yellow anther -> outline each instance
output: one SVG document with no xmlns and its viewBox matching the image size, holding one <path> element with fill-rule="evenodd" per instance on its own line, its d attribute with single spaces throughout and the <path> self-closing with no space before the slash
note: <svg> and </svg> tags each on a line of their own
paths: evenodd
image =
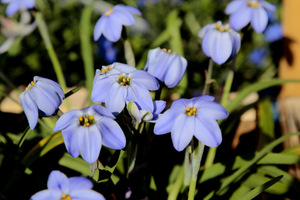
<svg viewBox="0 0 300 200">
<path fill-rule="evenodd" d="M 221 27 L 219 30 L 222 32 L 224 32 L 224 27 Z"/>
<path fill-rule="evenodd" d="M 258 1 L 254 1 L 250 0 L 248 2 L 248 6 L 250 6 L 254 8 L 257 8 L 259 4 Z"/>
<path fill-rule="evenodd" d="M 71 197 L 69 195 L 63 194 L 62 193 L 61 200 L 71 200 Z"/>
<path fill-rule="evenodd" d="M 109 16 L 110 14 L 111 13 L 107 12 L 106 11 L 105 16 Z"/>
<path fill-rule="evenodd" d="M 91 125 L 89 124 L 91 123 L 87 122 L 82 126 L 86 127 Z"/>
<path fill-rule="evenodd" d="M 218 22 L 216 25 L 216 28 L 220 28 L 221 26 Z"/>
<path fill-rule="evenodd" d="M 112 68 L 109 66 L 108 66 L 106 67 L 106 71 L 108 71 Z"/>
<path fill-rule="evenodd" d="M 89 116 L 89 119 L 92 120 L 95 118 L 93 116 Z"/>
<path fill-rule="evenodd" d="M 113 11 L 113 9 L 111 7 L 108 12 L 105 13 L 106 16 L 109 16 Z"/>
<path fill-rule="evenodd" d="M 186 114 L 189 116 L 193 115 L 189 112 Z"/>
<path fill-rule="evenodd" d="M 121 75 L 119 75 L 119 79 L 122 79 L 124 77 Z"/>
<path fill-rule="evenodd" d="M 130 78 L 127 77 L 126 80 L 127 82 L 130 81 Z"/>
<path fill-rule="evenodd" d="M 81 116 L 77 118 L 81 121 L 83 121 L 83 117 L 82 118 Z"/>
<path fill-rule="evenodd" d="M 196 108 L 192 108 L 192 111 L 195 112 L 198 110 Z"/>
<path fill-rule="evenodd" d="M 103 69 L 100 70 L 104 73 L 107 72 Z"/>
<path fill-rule="evenodd" d="M 120 82 L 120 85 L 124 85 L 124 82 Z"/>
<path fill-rule="evenodd" d="M 32 80 L 31 83 L 31 85 L 34 85 L 35 84 Z"/>
<path fill-rule="evenodd" d="M 190 111 L 192 109 L 190 107 L 186 107 L 186 111 Z"/>
<path fill-rule="evenodd" d="M 113 10 L 112 8 L 109 8 L 109 11 L 110 13 L 114 11 Z"/>
<path fill-rule="evenodd" d="M 167 49 L 165 48 L 161 49 L 167 52 Z"/>
</svg>

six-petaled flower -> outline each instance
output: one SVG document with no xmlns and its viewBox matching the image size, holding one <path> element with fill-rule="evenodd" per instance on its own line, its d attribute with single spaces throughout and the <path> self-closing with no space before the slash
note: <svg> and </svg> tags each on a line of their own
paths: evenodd
<svg viewBox="0 0 300 200">
<path fill-rule="evenodd" d="M 93 105 L 81 110 L 72 110 L 62 115 L 57 121 L 53 131 L 57 131 L 62 130 L 62 134 L 67 151 L 74 157 L 78 157 L 80 153 L 84 160 L 90 164 L 94 162 L 98 159 L 102 145 L 114 149 L 121 149 L 125 147 L 126 141 L 124 134 L 122 130 L 118 124 L 114 120 L 115 118 L 112 113 L 102 106 L 98 105 Z"/>
<path fill-rule="evenodd" d="M 113 72 L 108 76 L 101 78 L 94 78 L 93 89 L 91 97 L 93 101 L 98 103 L 105 102 L 105 105 L 112 113 L 117 114 L 121 112 L 125 106 L 126 101 L 130 101 L 131 100 L 138 103 L 140 105 L 151 105 L 152 99 L 149 90 L 153 91 L 158 89 L 159 85 L 157 81 L 153 76 L 146 72 L 142 70 L 133 70 L 130 66 L 126 65 L 127 67 L 122 68 L 122 70 L 115 67 L 112 69 L 119 70 L 119 73 Z M 153 110 L 153 104 L 152 107 Z"/>
<path fill-rule="evenodd" d="M 275 6 L 263 0 L 234 0 L 228 4 L 225 10 L 226 14 L 230 15 L 229 22 L 230 20 L 230 26 L 235 30 L 239 30 L 251 23 L 252 26 L 257 33 L 262 33 L 265 29 L 267 25 L 268 21 L 268 16 L 267 11 L 272 12 L 276 11 L 275 10 Z"/>
<path fill-rule="evenodd" d="M 59 171 L 56 170 L 51 172 L 48 178 L 47 185 L 48 189 L 43 190 L 38 192 L 31 196 L 30 200 L 43 200 L 47 199 L 52 200 L 71 200 L 75 199 L 88 200 L 105 200 L 105 199 L 102 194 L 99 193 L 93 190 L 92 189 L 93 185 L 91 181 L 88 179 L 84 177 L 72 177 L 68 178 L 66 175 Z"/>
<path fill-rule="evenodd" d="M 2 3 L 4 3 L 8 4 L 6 11 L 6 13 L 8 16 L 12 15 L 22 8 L 26 8 L 29 9 L 34 7 L 35 5 L 35 0 L 1 0 Z"/>
<path fill-rule="evenodd" d="M 204 95 L 203 96 L 197 97 L 190 99 L 181 99 L 174 101 L 170 109 L 165 112 L 160 116 L 155 125 L 154 129 L 154 133 L 157 135 L 165 134 L 171 132 L 171 136 L 174 148 L 178 151 L 181 151 L 186 148 L 191 141 L 194 136 L 200 141 L 204 144 L 210 147 L 215 147 L 219 145 L 222 141 L 222 137 L 220 129 L 218 123 L 215 121 L 218 119 L 222 119 L 227 118 L 228 114 L 225 108 L 218 104 L 213 101 L 215 97 Z"/>
<path fill-rule="evenodd" d="M 63 91 L 59 84 L 49 79 L 35 76 L 33 80 L 26 88 L 26 90 L 19 95 L 20 101 L 23 108 L 25 114 L 28 120 L 30 128 L 33 130 L 37 123 L 39 116 L 44 117 L 48 117 L 53 115 L 61 104 L 65 96 Z"/>
<path fill-rule="evenodd" d="M 215 62 L 220 65 L 224 63 L 229 60 L 237 54 L 240 48 L 241 38 L 240 39 L 240 34 L 231 29 L 229 25 L 223 25 L 219 20 L 218 22 L 213 24 L 209 24 L 205 26 L 199 31 L 198 36 L 201 38 L 203 38 L 202 43 L 202 49 L 205 55 L 212 58 L 214 62 Z"/>
<path fill-rule="evenodd" d="M 127 6 L 119 4 L 110 9 L 101 16 L 101 17 L 96 23 L 94 30 L 94 39 L 95 41 L 99 39 L 102 34 L 103 34 L 106 39 L 112 42 L 116 42 L 120 39 L 123 26 L 131 26 L 135 24 L 135 19 L 134 14 L 139 15 L 142 13 L 136 8 L 131 6 Z"/>
</svg>

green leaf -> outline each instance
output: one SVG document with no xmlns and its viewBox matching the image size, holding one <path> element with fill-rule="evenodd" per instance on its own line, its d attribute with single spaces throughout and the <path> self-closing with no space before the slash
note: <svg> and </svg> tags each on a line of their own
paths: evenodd
<svg viewBox="0 0 300 200">
<path fill-rule="evenodd" d="M 270 187 L 279 181 L 283 178 L 283 175 L 279 175 L 281 176 L 278 176 L 272 179 L 257 187 L 252 190 L 247 194 L 241 198 L 237 198 L 240 200 L 245 200 L 252 199 L 260 194 L 268 188 Z"/>
<path fill-rule="evenodd" d="M 81 158 L 76 158 L 72 157 L 69 153 L 65 153 L 61 159 L 60 159 L 58 163 L 62 166 L 63 166 L 76 171 L 80 173 L 84 176 L 89 176 L 91 175 L 90 171 L 89 164 L 86 162 Z"/>
</svg>

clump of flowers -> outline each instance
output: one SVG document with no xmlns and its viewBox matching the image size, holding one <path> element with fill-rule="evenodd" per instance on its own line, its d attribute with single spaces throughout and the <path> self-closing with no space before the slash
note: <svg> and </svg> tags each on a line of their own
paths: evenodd
<svg viewBox="0 0 300 200">
<path fill-rule="evenodd" d="M 205 55 L 212 58 L 214 62 L 215 62 L 220 65 L 224 63 L 234 57 L 238 52 L 240 48 L 241 39 L 239 33 L 238 33 L 231 29 L 229 25 L 222 25 L 222 22 L 218 21 L 218 22 L 204 26 L 199 32 L 198 35 L 201 38 L 203 38 L 202 43 L 202 49 Z"/>
<path fill-rule="evenodd" d="M 190 99 L 181 99 L 174 101 L 171 107 L 165 112 L 160 116 L 155 125 L 154 129 L 154 133 L 157 135 L 165 134 L 171 132 L 171 135 L 174 148 L 178 151 L 181 151 L 187 147 L 191 141 L 194 136 L 200 141 L 204 144 L 210 147 L 215 147 L 219 145 L 222 141 L 222 137 L 220 129 L 218 124 L 215 120 L 223 119 L 228 117 L 228 113 L 224 107 L 214 102 L 214 97 L 205 95 L 201 96 Z"/>
<path fill-rule="evenodd" d="M 54 170 L 49 174 L 47 185 L 48 189 L 46 189 L 36 193 L 32 196 L 31 195 L 31 200 L 43 200 L 47 199 L 56 200 L 70 200 L 74 199 L 89 200 L 105 200 L 105 199 L 102 194 L 99 193 L 93 190 L 92 191 L 93 184 L 90 180 L 84 177 L 73 177 L 69 178 L 64 174 L 60 171 Z"/>
<path fill-rule="evenodd" d="M 126 143 L 126 139 L 122 130 L 118 124 L 114 121 L 115 117 L 105 108 L 99 105 L 93 105 L 81 110 L 72 110 L 62 115 L 57 121 L 53 131 L 57 131 L 62 130 L 62 133 L 67 151 L 74 157 L 78 157 L 80 153 L 84 160 L 89 163 L 94 163 L 98 159 L 102 145 L 114 149 L 120 149 L 124 148 Z"/>
<path fill-rule="evenodd" d="M 102 34 L 108 40 L 112 42 L 116 42 L 120 39 L 123 26 L 131 26 L 135 24 L 135 19 L 134 15 L 141 15 L 141 12 L 136 8 L 135 7 L 118 4 L 112 8 L 111 8 L 101 16 L 101 17 L 96 23 L 94 30 L 94 39 L 95 41 L 99 39 Z"/>
<path fill-rule="evenodd" d="M 19 98 L 24 111 L 29 123 L 31 129 L 33 130 L 37 123 L 39 116 L 44 117 L 48 117 L 54 115 L 61 104 L 65 96 L 63 91 L 59 84 L 49 79 L 40 77 L 36 75 L 31 82 L 26 88 L 26 90 L 19 95 Z"/>
</svg>

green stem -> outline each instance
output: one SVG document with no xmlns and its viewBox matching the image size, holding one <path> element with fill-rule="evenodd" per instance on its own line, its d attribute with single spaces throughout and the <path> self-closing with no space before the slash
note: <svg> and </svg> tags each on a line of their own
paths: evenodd
<svg viewBox="0 0 300 200">
<path fill-rule="evenodd" d="M 205 145 L 203 143 L 199 142 L 198 146 L 193 153 L 192 162 L 192 175 L 190 185 L 189 187 L 188 200 L 192 200 L 194 199 L 196 187 L 198 174 L 200 168 L 201 160 L 202 158 Z"/>
<path fill-rule="evenodd" d="M 19 139 L 18 148 L 22 148 L 21 147 L 27 136 L 30 131 L 30 130 L 29 126 L 28 126 L 23 133 L 23 134 L 20 140 Z"/>
<path fill-rule="evenodd" d="M 206 76 L 205 86 L 203 90 L 203 95 L 208 94 L 209 94 L 209 90 L 212 78 L 213 65 L 214 63 L 212 59 L 210 59 L 208 69 Z"/>
<path fill-rule="evenodd" d="M 48 53 L 54 68 L 58 81 L 62 88 L 65 93 L 66 91 L 66 83 L 63 75 L 62 68 L 57 57 L 57 55 L 52 45 L 48 31 L 46 24 L 40 12 L 37 12 L 35 17 L 36 17 L 37 22 L 40 33 L 43 40 Z"/>
<path fill-rule="evenodd" d="M 233 70 L 230 70 L 227 75 L 226 81 L 225 82 L 224 91 L 222 95 L 221 101 L 221 105 L 224 106 L 226 106 L 228 101 L 229 93 L 230 95 L 231 88 L 233 81 L 233 79 L 234 75 Z"/>
<path fill-rule="evenodd" d="M 129 40 L 125 27 L 123 27 L 122 36 L 124 40 L 124 51 L 125 57 L 127 64 L 132 66 L 135 67 L 136 65 L 135 59 L 132 47 Z"/>
<path fill-rule="evenodd" d="M 177 177 L 177 178 L 173 186 L 172 190 L 169 194 L 168 196 L 168 200 L 176 200 L 180 191 L 184 178 L 185 174 L 184 173 L 184 168 L 182 165 L 178 176 Z"/>
<path fill-rule="evenodd" d="M 82 13 L 80 23 L 80 27 L 81 27 L 80 31 L 81 49 L 81 53 L 83 60 L 84 64 L 84 68 L 86 79 L 86 86 L 89 92 L 89 97 L 91 97 L 91 95 L 93 84 L 94 71 L 93 58 L 92 47 L 90 39 L 91 33 L 91 18 L 93 6 L 94 4 L 92 3 L 88 6 L 86 6 Z M 90 103 L 92 103 L 91 98 L 89 98 Z"/>
</svg>

